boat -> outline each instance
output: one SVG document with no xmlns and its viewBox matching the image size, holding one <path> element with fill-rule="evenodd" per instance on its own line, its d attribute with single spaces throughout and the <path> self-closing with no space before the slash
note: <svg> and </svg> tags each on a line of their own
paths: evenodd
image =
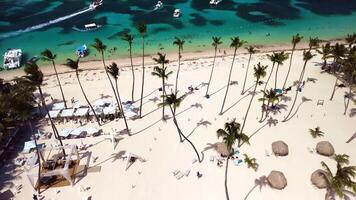
<svg viewBox="0 0 356 200">
<path fill-rule="evenodd" d="M 180 9 L 175 9 L 173 15 L 173 17 L 178 18 L 180 17 L 181 13 Z"/>
<path fill-rule="evenodd" d="M 155 5 L 153 10 L 157 10 L 163 7 L 163 3 L 160 1 L 158 1 L 156 5 Z"/>
<path fill-rule="evenodd" d="M 96 30 L 100 28 L 101 26 L 102 28 L 102 26 L 95 23 L 89 23 L 91 24 L 86 24 L 81 28 L 76 27 L 78 26 L 73 26 L 72 29 L 78 31 L 83 32 Z"/>
<path fill-rule="evenodd" d="M 221 0 L 210 0 L 209 4 L 212 5 L 217 5 L 223 1 Z"/>
<path fill-rule="evenodd" d="M 3 66 L 6 70 L 19 68 L 21 66 L 22 50 L 20 49 L 9 49 L 4 55 L 4 61 Z"/>
<path fill-rule="evenodd" d="M 103 4 L 103 0 L 93 0 L 91 4 L 89 6 L 90 9 L 95 9 L 99 6 Z"/>
<path fill-rule="evenodd" d="M 86 45 L 84 44 L 80 46 L 76 49 L 76 50 L 75 52 L 78 57 L 85 57 L 88 53 L 88 49 Z"/>
</svg>

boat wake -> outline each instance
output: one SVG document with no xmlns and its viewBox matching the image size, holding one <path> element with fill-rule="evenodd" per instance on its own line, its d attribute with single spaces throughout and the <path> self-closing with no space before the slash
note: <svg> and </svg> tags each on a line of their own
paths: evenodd
<svg viewBox="0 0 356 200">
<path fill-rule="evenodd" d="M 68 19 L 82 14 L 87 12 L 95 10 L 95 8 L 91 7 L 84 9 L 76 12 L 69 15 L 65 16 L 52 20 L 48 21 L 48 22 L 25 28 L 26 29 L 21 29 L 19 30 L 6 33 L 0 35 L 0 39 L 4 39 L 6 38 L 16 36 L 25 33 L 40 29 L 48 26 L 54 24 L 61 22 Z"/>
</svg>

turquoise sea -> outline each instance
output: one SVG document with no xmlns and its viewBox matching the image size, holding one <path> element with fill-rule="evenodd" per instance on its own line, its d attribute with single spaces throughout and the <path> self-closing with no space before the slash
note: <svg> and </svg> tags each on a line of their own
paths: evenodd
<svg viewBox="0 0 356 200">
<path fill-rule="evenodd" d="M 144 22 L 148 24 L 148 33 L 146 41 L 146 53 L 154 53 L 158 51 L 171 52 L 177 49 L 171 44 L 175 36 L 181 37 L 187 40 L 183 50 L 188 51 L 204 50 L 210 48 L 211 36 L 223 36 L 224 45 L 228 46 L 230 36 L 238 36 L 252 44 L 276 44 L 289 43 L 292 35 L 299 33 L 306 38 L 310 36 L 318 36 L 322 39 L 330 39 L 343 37 L 348 33 L 356 32 L 356 0 L 224 0 L 217 6 L 209 6 L 209 0 L 163 0 L 164 7 L 153 12 L 153 6 L 158 2 L 154 0 L 104 0 L 103 5 L 92 11 L 84 11 L 90 4 L 91 0 L 0 0 L 0 51 L 2 55 L 9 48 L 20 48 L 24 51 L 26 59 L 37 55 L 47 47 L 58 55 L 58 61 L 63 62 L 67 57 L 74 58 L 74 49 L 80 45 L 92 43 L 94 38 L 100 38 L 108 47 L 107 57 L 126 56 L 128 44 L 120 40 L 120 35 L 124 32 L 131 32 L 134 36 L 134 53 L 139 54 L 141 50 L 141 41 L 134 27 L 136 22 Z M 72 27 L 80 27 L 89 23 L 95 23 L 103 26 L 95 31 L 79 32 Z M 182 13 L 181 18 L 173 18 L 172 13 L 178 7 Z M 93 59 L 98 58 L 94 49 L 90 49 L 90 55 L 85 59 Z"/>
</svg>

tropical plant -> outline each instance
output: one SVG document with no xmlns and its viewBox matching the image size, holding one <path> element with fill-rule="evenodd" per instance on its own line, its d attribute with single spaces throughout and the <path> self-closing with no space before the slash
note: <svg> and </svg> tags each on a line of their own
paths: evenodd
<svg viewBox="0 0 356 200">
<path fill-rule="evenodd" d="M 337 72 L 340 71 L 339 67 L 340 67 L 343 61 L 343 60 L 347 53 L 347 50 L 345 46 L 341 44 L 337 43 L 332 47 L 331 55 L 333 58 L 333 68 L 332 73 L 334 74 L 335 78 L 335 83 L 333 87 L 333 90 L 331 96 L 329 100 L 332 101 L 333 98 L 335 93 L 338 81 Z"/>
<path fill-rule="evenodd" d="M 138 23 L 136 26 L 137 31 L 138 31 L 141 36 L 142 40 L 142 85 L 141 89 L 140 104 L 140 109 L 139 116 L 141 119 L 142 115 L 142 109 L 143 97 L 144 89 L 145 73 L 144 56 L 145 58 L 144 47 L 145 39 L 147 32 L 147 25 L 144 23 Z"/>
<path fill-rule="evenodd" d="M 249 111 L 253 100 L 256 94 L 256 90 L 259 82 L 266 74 L 266 70 L 268 66 L 267 65 L 265 66 L 261 65 L 261 63 L 258 63 L 257 66 L 254 66 L 254 76 L 256 79 L 254 89 L 252 93 L 252 95 L 244 117 L 243 123 L 241 128 L 241 132 L 243 131 L 246 123 Z"/>
<path fill-rule="evenodd" d="M 279 53 L 278 53 L 276 58 L 277 68 L 276 66 L 275 79 L 275 89 L 277 89 L 277 85 L 278 73 L 280 65 L 283 65 L 283 62 L 288 59 L 288 54 L 284 53 L 284 51 L 283 51 Z"/>
<path fill-rule="evenodd" d="M 228 165 L 231 154 L 232 156 L 233 150 L 233 146 L 236 142 L 237 141 L 238 142 L 238 146 L 244 142 L 250 143 L 249 142 L 249 138 L 246 134 L 240 133 L 240 124 L 234 121 L 233 119 L 233 121 L 225 123 L 224 128 L 225 129 L 219 129 L 217 130 L 217 134 L 218 138 L 222 137 L 224 143 L 229 153 L 226 160 L 225 176 L 225 180 L 224 182 L 226 199 L 229 200 L 228 186 L 227 183 Z"/>
<path fill-rule="evenodd" d="M 298 34 L 297 34 L 292 37 L 292 42 L 291 40 L 292 45 L 293 45 L 291 54 L 290 59 L 290 61 L 287 74 L 283 85 L 283 89 L 285 89 L 288 78 L 291 70 L 292 62 L 293 55 L 297 44 L 300 43 L 300 42 L 303 38 L 303 36 L 301 36 Z"/>
<path fill-rule="evenodd" d="M 211 45 L 214 47 L 214 55 L 213 64 L 211 69 L 211 73 L 210 74 L 206 92 L 205 97 L 209 97 L 209 89 L 212 78 L 215 65 L 216 58 L 218 46 L 221 44 L 222 44 L 221 37 L 217 37 L 213 36 L 212 39 L 213 41 Z"/>
<path fill-rule="evenodd" d="M 175 93 L 177 93 L 178 83 L 180 69 L 181 55 L 182 50 L 183 52 L 183 47 L 185 42 L 184 39 L 181 39 L 177 37 L 175 37 L 175 41 L 173 42 L 173 46 L 174 45 L 178 46 L 178 68 L 176 78 L 175 89 Z"/>
<path fill-rule="evenodd" d="M 198 161 L 201 162 L 203 157 L 201 158 L 196 148 L 192 142 L 183 134 L 178 124 L 176 117 L 176 108 L 180 106 L 181 103 L 185 97 L 185 95 L 179 97 L 178 98 L 176 94 L 172 93 L 168 95 L 166 94 L 166 100 L 163 105 L 163 103 L 160 104 L 160 105 L 169 107 L 173 117 L 173 121 L 176 127 L 180 138 L 180 142 L 184 142 L 183 141 L 183 139 L 185 140 L 190 144 L 196 154 Z M 182 136 L 183 138 L 182 140 Z"/>
<path fill-rule="evenodd" d="M 121 39 L 127 42 L 128 42 L 129 46 L 129 52 L 131 68 L 132 76 L 132 84 L 131 99 L 133 103 L 134 101 L 134 97 L 135 81 L 135 75 L 133 63 L 132 56 L 132 45 L 133 39 L 134 39 L 132 35 L 126 32 L 122 35 Z"/>
<path fill-rule="evenodd" d="M 110 75 L 114 78 L 116 87 L 116 91 L 118 98 L 119 101 L 117 103 L 121 111 L 122 117 L 123 117 L 126 129 L 127 132 L 130 137 L 130 131 L 127 122 L 125 114 L 123 108 L 120 95 L 118 86 L 119 68 L 118 68 L 116 63 L 114 61 L 112 64 L 107 67 L 107 70 Z"/>
<path fill-rule="evenodd" d="M 107 67 L 105 63 L 104 52 L 106 51 L 107 47 L 100 39 L 96 38 L 95 37 L 94 42 L 91 46 L 95 48 L 99 53 L 101 53 L 102 60 L 104 69 L 108 79 L 110 83 L 110 85 L 114 94 L 114 96 L 117 102 L 118 102 L 118 98 L 114 88 L 114 86 L 110 77 L 107 71 L 106 72 L 107 68 Z"/>
<path fill-rule="evenodd" d="M 243 154 L 245 158 L 244 157 L 244 162 L 246 163 L 248 168 L 251 168 L 255 171 L 257 171 L 259 166 L 260 165 L 256 162 L 256 158 L 250 158 L 247 154 Z"/>
<path fill-rule="evenodd" d="M 294 108 L 299 92 L 301 88 L 302 81 L 304 77 L 306 66 L 309 60 L 310 61 L 315 55 L 310 52 L 310 50 L 308 51 L 304 51 L 303 53 L 303 57 L 304 63 L 297 86 L 296 91 L 296 92 L 293 103 L 288 114 L 287 115 L 284 119 L 283 122 L 285 122 L 289 120 L 289 116 L 290 116 Z"/>
<path fill-rule="evenodd" d="M 48 60 L 50 60 L 52 63 L 55 73 L 57 80 L 61 93 L 63 102 L 64 102 L 65 108 L 67 108 L 67 106 L 63 91 L 62 87 L 57 71 L 56 67 L 55 62 L 56 55 L 52 53 L 49 49 L 45 49 L 41 54 L 43 58 L 43 59 Z"/>
<path fill-rule="evenodd" d="M 352 45 L 356 44 L 356 33 L 352 33 L 354 34 L 348 34 L 346 38 L 345 39 L 346 43 L 348 44 L 350 49 L 351 49 Z"/>
<path fill-rule="evenodd" d="M 161 64 L 163 66 L 161 67 L 155 66 L 152 73 L 153 76 L 156 76 L 162 79 L 162 102 L 164 105 L 165 95 L 165 80 L 167 80 L 169 75 L 173 73 L 172 71 L 168 72 L 167 71 L 167 66 L 164 65 L 169 63 L 169 60 L 166 59 L 166 55 L 165 54 L 157 53 L 158 57 L 159 58 L 153 58 L 153 59 L 157 64 Z M 163 121 L 165 119 L 164 108 L 166 106 L 162 106 L 162 117 Z"/>
<path fill-rule="evenodd" d="M 317 52 L 322 55 L 322 58 L 324 62 L 323 63 L 322 69 L 326 67 L 327 63 L 327 59 L 331 57 L 332 49 L 330 43 L 331 42 L 327 42 L 326 44 L 321 46 L 321 50 L 317 49 Z"/>
<path fill-rule="evenodd" d="M 309 132 L 313 138 L 321 137 L 324 136 L 324 132 L 320 130 L 320 127 L 319 126 L 314 129 L 309 129 Z"/>
<path fill-rule="evenodd" d="M 236 55 L 237 49 L 241 47 L 247 41 L 240 40 L 240 38 L 238 37 L 233 37 L 232 39 L 231 37 L 231 42 L 230 47 L 233 48 L 234 48 L 234 53 L 231 66 L 230 68 L 230 72 L 229 73 L 227 85 L 223 101 L 222 106 L 220 111 L 220 115 L 222 115 L 226 99 L 230 85 L 231 77 L 232 72 Z"/>
<path fill-rule="evenodd" d="M 101 125 L 100 121 L 93 107 L 88 99 L 84 90 L 81 83 L 79 76 L 79 72 L 81 71 L 79 67 L 79 58 L 75 61 L 69 58 L 67 58 L 66 63 L 65 65 L 70 68 L 70 69 L 75 70 L 75 74 L 77 78 L 77 80 L 83 95 L 87 103 L 92 111 L 97 122 L 100 127 Z"/>
<path fill-rule="evenodd" d="M 28 79 L 33 86 L 37 87 L 38 90 L 40 94 L 40 98 L 42 103 L 42 105 L 44 108 L 48 117 L 53 130 L 53 133 L 58 141 L 59 141 L 61 146 L 63 146 L 63 143 L 58 133 L 58 131 L 55 125 L 51 116 L 50 116 L 48 108 L 45 102 L 45 101 L 41 86 L 43 83 L 43 78 L 44 76 L 42 72 L 36 63 L 37 62 L 29 61 L 25 64 L 24 72 L 25 70 L 25 78 Z M 64 150 L 63 149 L 63 153 L 64 157 L 66 155 Z"/>
<path fill-rule="evenodd" d="M 340 198 L 344 198 L 346 195 L 345 193 L 350 192 L 346 189 L 350 188 L 355 194 L 356 192 L 356 183 L 351 179 L 354 179 L 356 175 L 356 166 L 346 166 L 349 162 L 348 158 L 350 158 L 346 155 L 345 154 L 341 155 L 336 155 L 334 158 L 337 163 L 337 167 L 336 172 L 334 175 L 326 163 L 322 161 L 321 164 L 325 171 L 325 177 L 327 181 L 327 189 L 326 198 L 334 196 L 335 192 Z"/>
<path fill-rule="evenodd" d="M 254 46 L 250 46 L 245 48 L 248 52 L 249 53 L 249 57 L 246 71 L 243 85 L 241 94 L 242 96 L 245 92 L 245 86 L 246 82 L 249 69 L 251 57 L 252 57 L 252 54 L 254 54 L 258 51 L 257 50 Z"/>
<path fill-rule="evenodd" d="M 277 62 L 278 58 L 278 54 L 279 53 L 273 52 L 273 54 L 268 54 L 267 56 L 272 63 L 272 67 L 269 75 L 266 82 L 265 83 L 264 89 L 263 90 L 263 94 L 265 94 L 267 86 L 272 75 L 274 70 L 275 64 Z M 263 108 L 261 113 L 261 117 L 260 122 L 262 122 L 264 118 L 264 114 L 265 112 Z M 265 100 L 266 99 L 262 98 L 262 108 L 265 106 Z"/>
<path fill-rule="evenodd" d="M 266 91 L 262 91 L 263 97 L 258 100 L 261 101 L 262 101 L 262 112 L 265 112 L 266 114 L 263 119 L 262 117 L 260 120 L 260 122 L 266 121 L 264 120 L 268 118 L 270 112 L 269 107 L 273 107 L 275 105 L 274 103 L 279 101 L 279 96 L 276 91 L 272 87 L 271 89 Z M 265 104 L 265 102 L 267 99 L 267 104 Z"/>
</svg>

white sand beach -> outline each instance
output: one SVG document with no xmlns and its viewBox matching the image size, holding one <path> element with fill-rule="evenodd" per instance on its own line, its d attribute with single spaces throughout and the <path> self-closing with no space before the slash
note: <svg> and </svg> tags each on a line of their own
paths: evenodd
<svg viewBox="0 0 356 200">
<path fill-rule="evenodd" d="M 74 186 L 50 188 L 42 192 L 45 200 L 81 199 L 89 194 L 92 200 L 117 199 L 129 200 L 156 199 L 169 199 L 178 200 L 201 199 L 208 200 L 225 199 L 224 181 L 225 165 L 218 167 L 215 161 L 210 161 L 210 157 L 219 155 L 214 149 L 205 150 L 209 145 L 221 141 L 215 132 L 236 117 L 237 122 L 242 123 L 251 96 L 248 92 L 244 95 L 240 95 L 248 59 L 247 53 L 237 55 L 231 80 L 239 83 L 231 85 L 227 98 L 223 115 L 219 114 L 222 103 L 232 58 L 231 54 L 233 50 L 229 48 L 227 57 L 220 51 L 216 60 L 216 65 L 210 88 L 211 98 L 204 98 L 206 87 L 203 83 L 208 81 L 213 58 L 202 56 L 187 60 L 187 55 L 183 54 L 180 76 L 178 81 L 179 95 L 185 94 L 190 86 L 197 89 L 187 96 L 177 110 L 177 119 L 182 131 L 195 145 L 199 152 L 204 151 L 204 162 L 192 162 L 197 157 L 188 142 L 180 143 L 177 131 L 172 120 L 162 121 L 161 109 L 156 105 L 161 101 L 160 97 L 162 93 L 157 89 L 161 87 L 161 80 L 151 74 L 154 64 L 147 64 L 143 105 L 143 119 L 127 120 L 132 136 L 123 135 L 115 149 L 109 140 L 109 135 L 112 129 L 123 130 L 125 127 L 122 119 L 109 122 L 100 127 L 104 134 L 100 136 L 80 139 L 67 139 L 62 141 L 66 144 L 94 144 L 85 151 L 80 151 L 81 156 L 90 155 L 87 168 L 92 169 L 84 177 L 76 178 Z M 319 162 L 323 161 L 335 170 L 336 164 L 333 159 L 310 151 L 321 141 L 329 141 L 333 146 L 336 154 L 347 154 L 352 165 L 356 164 L 356 141 L 346 142 L 356 131 L 355 117 L 344 115 L 344 94 L 348 88 L 337 89 L 333 101 L 329 101 L 335 77 L 322 72 L 320 68 L 321 56 L 317 54 L 307 65 L 305 78 L 316 78 L 316 83 L 307 81 L 297 100 L 299 110 L 292 119 L 286 122 L 282 121 L 293 101 L 282 102 L 288 108 L 270 116 L 279 121 L 275 126 L 257 122 L 261 114 L 261 102 L 257 100 L 262 97 L 263 84 L 256 89 L 258 93 L 253 101 L 244 132 L 248 135 L 255 134 L 250 140 L 250 145 L 244 144 L 240 149 L 240 156 L 246 154 L 257 159 L 259 167 L 256 172 L 243 163 L 236 167 L 231 159 L 228 170 L 229 195 L 231 199 L 270 200 L 324 199 L 326 190 L 317 189 L 310 181 L 311 174 L 322 166 Z M 97 69 L 80 72 L 80 76 L 85 91 L 92 102 L 101 97 L 113 94 L 102 66 L 100 62 L 78 64 L 84 68 L 89 65 Z M 267 176 L 273 170 L 282 171 L 287 179 L 287 186 L 282 190 L 273 189 L 267 185 L 261 189 L 257 187 L 248 195 L 249 191 L 255 186 L 255 180 L 262 176 Z M 85 101 L 75 78 L 75 74 L 72 72 L 59 74 L 65 96 L 68 101 L 73 97 L 85 105 Z M 122 68 L 119 77 L 119 86 L 122 100 L 130 100 L 132 79 L 130 68 Z M 260 62 L 264 65 L 268 65 L 266 80 L 272 65 L 265 53 L 258 53 L 252 56 L 246 87 L 252 91 L 254 83 L 253 66 Z M 31 198 L 34 191 L 25 174 L 21 173 L 10 182 L 15 185 L 22 184 L 22 190 L 13 198 L 18 200 Z M 49 75 L 52 68 L 44 68 L 45 78 L 44 92 L 59 101 L 61 96 L 55 76 Z M 303 58 L 302 51 L 295 51 L 288 86 L 297 80 L 303 66 Z M 289 155 L 282 157 L 272 155 L 271 143 L 280 140 L 284 141 L 289 146 Z M 168 69 L 174 72 L 168 79 L 167 83 L 171 85 L 166 91 L 174 90 L 177 54 L 167 55 L 168 60 L 175 60 L 169 63 Z M 139 99 L 142 73 L 140 58 L 135 58 L 136 81 L 135 100 Z M 146 162 L 136 161 L 126 170 L 126 161 L 121 158 L 124 152 L 130 152 L 143 158 Z M 289 59 L 279 68 L 278 85 L 282 85 L 288 68 Z M 313 139 L 307 130 L 318 126 L 326 135 Z M 62 123 L 57 125 L 58 130 L 78 127 L 80 124 Z M 178 180 L 172 173 L 177 170 L 190 173 Z M 48 145 L 54 142 L 54 136 L 51 140 L 38 141 Z M 274 73 L 267 88 L 274 87 Z M 294 99 L 295 91 L 294 87 L 287 95 Z M 85 165 L 89 157 L 83 157 L 79 165 Z M 89 123 L 83 126 L 98 127 L 96 123 Z M 21 76 L 21 72 L 13 70 L 12 75 Z M 324 100 L 324 105 L 317 105 L 318 100 Z M 197 178 L 196 172 L 202 173 L 202 178 Z M 9 184 L 3 191 L 14 188 Z M 51 132 L 49 125 L 42 128 Z M 300 104 L 304 97 L 310 100 Z M 152 63 L 152 59 L 147 56 L 146 61 Z M 349 110 L 356 107 L 351 102 Z M 167 106 L 166 114 L 172 116 Z M 139 100 L 133 104 L 139 108 Z M 47 104 L 51 103 L 50 97 L 47 97 Z M 80 192 L 82 187 L 90 189 Z M 96 162 L 92 161 L 97 156 Z M 61 68 L 61 72 L 67 69 Z"/>
</svg>

